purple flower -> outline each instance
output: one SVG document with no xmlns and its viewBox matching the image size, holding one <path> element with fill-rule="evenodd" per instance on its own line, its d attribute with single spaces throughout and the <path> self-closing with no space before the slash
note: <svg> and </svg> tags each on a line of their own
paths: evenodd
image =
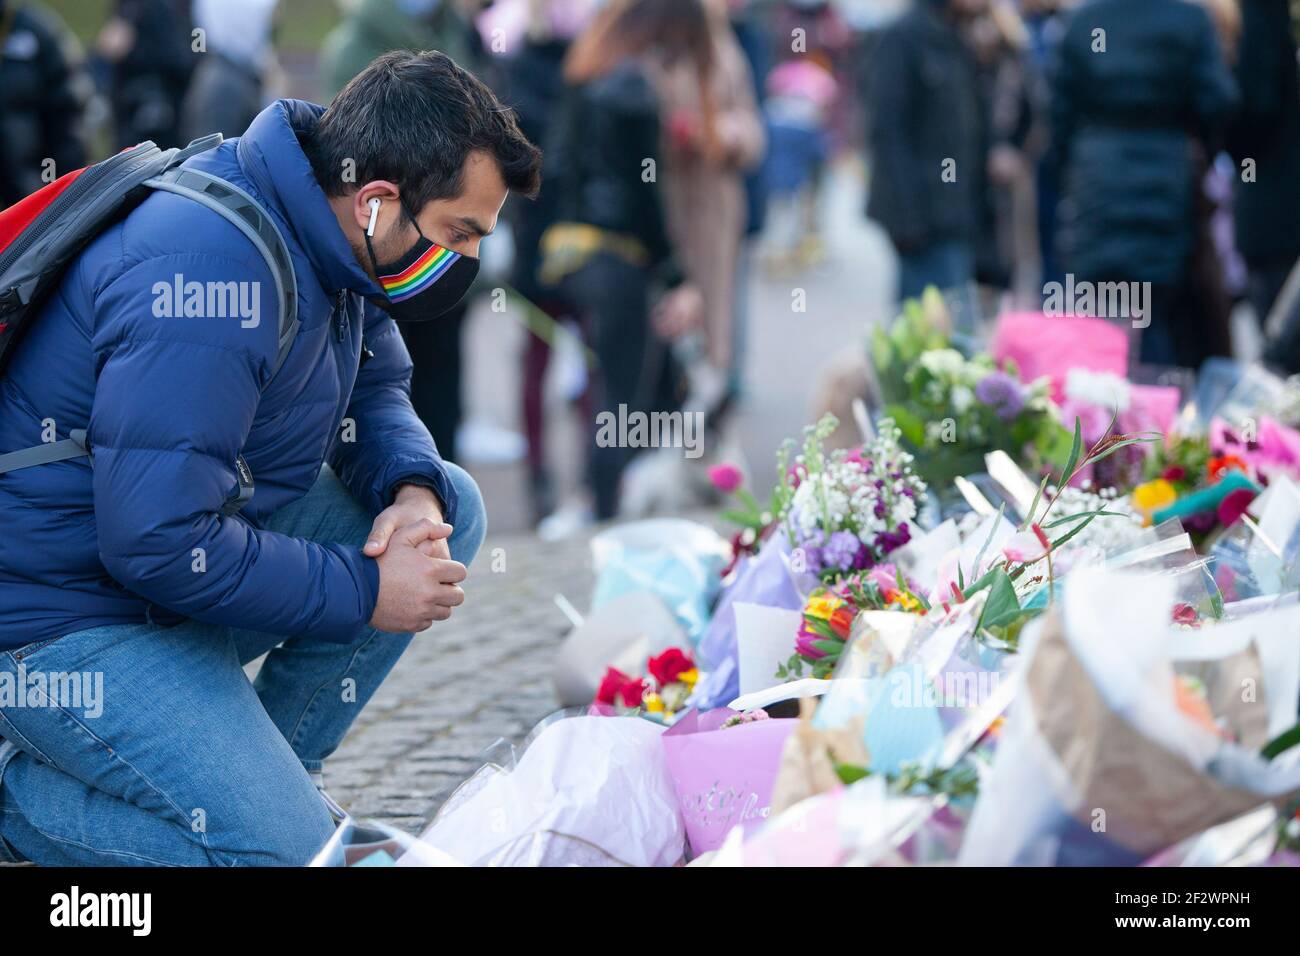
<svg viewBox="0 0 1300 956">
<path fill-rule="evenodd" d="M 910 526 L 906 522 L 899 525 L 896 531 L 892 532 L 886 531 L 879 534 L 875 540 L 875 545 L 880 551 L 882 555 L 887 555 L 910 542 Z"/>
<path fill-rule="evenodd" d="M 1019 415 L 1025 404 L 1024 390 L 1019 382 L 1013 377 L 1001 371 L 994 371 L 979 381 L 975 387 L 975 395 L 980 402 L 993 408 L 998 417 L 1004 421 L 1011 421 Z"/>
<path fill-rule="evenodd" d="M 848 570 L 852 568 L 862 543 L 854 533 L 847 531 L 838 531 L 831 534 L 822 550 L 822 559 L 826 567 L 841 570 Z"/>
</svg>

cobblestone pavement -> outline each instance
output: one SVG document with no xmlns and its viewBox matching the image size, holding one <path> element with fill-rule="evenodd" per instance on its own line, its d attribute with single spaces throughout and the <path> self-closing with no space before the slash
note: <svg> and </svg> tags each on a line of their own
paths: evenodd
<svg viewBox="0 0 1300 956">
<path fill-rule="evenodd" d="M 593 587 L 587 537 L 579 537 L 557 544 L 546 544 L 528 534 L 489 536 L 469 574 L 466 602 L 451 619 L 416 637 L 384 685 L 366 707 L 339 750 L 325 763 L 325 787 L 354 816 L 380 819 L 407 830 L 417 831 L 456 786 L 484 762 L 484 751 L 502 737 L 515 742 L 556 707 L 550 677 L 554 653 L 570 626 L 552 599 L 559 592 L 585 611 Z"/>
</svg>

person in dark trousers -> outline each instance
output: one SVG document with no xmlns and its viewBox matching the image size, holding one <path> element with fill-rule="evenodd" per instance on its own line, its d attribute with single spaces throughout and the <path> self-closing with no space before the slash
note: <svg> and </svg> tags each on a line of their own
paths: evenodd
<svg viewBox="0 0 1300 956">
<path fill-rule="evenodd" d="M 244 135 L 184 160 L 182 171 L 223 181 L 258 207 L 278 233 L 290 265 L 274 273 L 253 240 L 212 209 L 188 197 L 157 190 L 99 235 L 72 261 L 0 376 L 0 455 L 40 446 L 44 427 L 62 439 L 83 428 L 90 455 L 0 473 L 0 678 L 10 686 L 32 673 L 89 675 L 95 694 L 45 698 L 57 707 L 0 703 L 0 861 L 31 860 L 41 865 L 304 865 L 336 831 L 319 779 L 325 762 L 417 633 L 448 620 L 466 598 L 460 585 L 486 531 L 483 501 L 472 477 L 442 456 L 412 407 L 408 391 L 412 365 L 394 320 L 435 321 L 475 280 L 481 240 L 493 230 L 508 191 L 536 192 L 541 157 L 488 88 L 441 53 L 388 53 L 357 76 L 327 107 L 281 99 L 261 112 Z M 280 280 L 294 282 L 297 324 L 278 322 Z M 253 682 L 243 667 L 265 656 Z"/>
<path fill-rule="evenodd" d="M 531 515 L 534 525 L 552 512 L 557 504 L 553 481 L 546 458 L 544 380 L 549 365 L 557 322 L 572 314 L 572 308 L 557 286 L 539 280 L 541 237 L 556 217 L 555 192 L 544 190 L 534 201 L 513 201 L 506 206 L 516 243 L 510 282 L 532 312 L 524 348 L 520 401 L 527 442 L 527 460 Z M 569 0 L 538 1 L 518 53 L 502 62 L 502 98 L 516 110 L 521 130 L 534 142 L 545 142 L 549 123 L 565 97 L 563 66 L 576 23 L 546 14 L 573 8 Z"/>
<path fill-rule="evenodd" d="M 85 148 L 79 128 L 84 97 L 78 89 L 78 73 L 67 48 L 75 46 L 65 26 L 51 12 L 11 0 L 0 0 L 0 208 L 5 208 L 56 178 L 85 164 Z"/>
<path fill-rule="evenodd" d="M 1052 102 L 1053 152 L 1063 168 L 1060 248 L 1065 269 L 1079 282 L 1150 283 L 1151 300 L 1141 321 L 1150 323 L 1141 333 L 1140 360 L 1150 364 L 1198 367 L 1208 354 L 1208 336 L 1183 324 L 1180 303 L 1197 237 L 1196 199 L 1205 156 L 1214 155 L 1236 100 L 1236 87 L 1220 53 L 1214 28 L 1204 8 L 1184 0 L 1090 0 L 1072 14 L 1062 40 Z"/>
<path fill-rule="evenodd" d="M 1236 246 L 1248 266 L 1249 298 L 1261 324 L 1267 317 L 1287 277 L 1300 255 L 1300 82 L 1297 65 L 1297 50 L 1288 0 L 1241 0 L 1242 25 L 1236 71 L 1242 99 L 1230 133 L 1229 148 L 1238 165 L 1234 196 Z"/>
<path fill-rule="evenodd" d="M 686 282 L 669 240 L 659 182 L 662 122 L 651 71 L 662 61 L 684 56 L 695 67 L 703 91 L 707 91 L 712 51 L 707 13 L 699 0 L 632 0 L 604 8 L 570 48 L 564 68 L 568 87 L 549 145 L 543 188 L 556 190 L 555 222 L 543 237 L 542 280 L 558 283 L 582 315 L 597 362 L 593 407 L 597 415 L 671 410 L 679 404 L 677 372 L 667 341 L 701 319 L 703 302 L 698 289 Z M 602 441 L 594 422 L 589 457 L 589 482 L 597 520 L 617 514 L 621 474 L 639 449 Z M 714 143 L 713 117 L 706 111 L 712 97 L 705 92 L 704 143 Z M 655 301 L 658 287 L 670 289 Z"/>
<path fill-rule="evenodd" d="M 196 45 L 188 0 L 117 0 L 114 13 L 100 32 L 96 45 L 96 54 L 106 65 L 118 150 L 149 140 L 164 148 L 181 145 L 181 106 L 197 62 Z"/>
<path fill-rule="evenodd" d="M 967 289 L 974 278 L 974 247 L 980 215 L 984 167 L 976 69 L 959 30 L 959 20 L 980 7 L 978 0 L 917 0 L 912 9 L 882 31 L 872 54 L 867 84 L 871 181 L 867 213 L 883 227 L 899 255 L 899 300 L 919 296 L 929 284 L 946 291 Z M 959 296 L 951 304 L 960 312 L 966 299 Z"/>
</svg>

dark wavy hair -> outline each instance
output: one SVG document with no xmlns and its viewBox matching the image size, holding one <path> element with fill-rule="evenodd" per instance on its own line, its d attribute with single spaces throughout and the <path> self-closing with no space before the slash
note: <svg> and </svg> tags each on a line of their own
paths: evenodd
<svg viewBox="0 0 1300 956">
<path fill-rule="evenodd" d="M 463 188 L 463 170 L 468 154 L 481 150 L 493 156 L 508 189 L 530 197 L 536 195 L 540 180 L 541 152 L 519 131 L 513 111 L 501 103 L 486 85 L 441 52 L 393 51 L 375 59 L 340 91 L 325 111 L 310 138 L 303 144 L 318 182 L 329 197 L 343 195 L 362 183 L 382 178 L 398 185 L 405 214 L 414 218 L 429 201 L 458 196 Z M 351 161 L 355 176 L 342 176 Z"/>
</svg>

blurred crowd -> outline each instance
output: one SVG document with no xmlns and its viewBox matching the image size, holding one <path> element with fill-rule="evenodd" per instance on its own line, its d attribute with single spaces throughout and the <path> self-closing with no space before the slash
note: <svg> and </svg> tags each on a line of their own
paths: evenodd
<svg viewBox="0 0 1300 956">
<path fill-rule="evenodd" d="M 442 50 L 486 80 L 517 110 L 521 129 L 546 151 L 541 197 L 509 206 L 510 262 L 480 293 L 508 285 L 530 328 L 519 377 L 532 512 L 552 532 L 618 514 L 635 448 L 590 440 L 583 497 L 559 509 L 547 464 L 543 384 L 559 334 L 581 340 L 588 365 L 574 396 L 590 424 L 600 411 L 699 411 L 712 435 L 722 434 L 741 397 L 750 273 L 791 277 L 829 255 L 821 226 L 829 174 L 837 163 L 860 164 L 868 179 L 866 215 L 883 229 L 896 253 L 899 299 L 939 286 L 963 324 L 1008 307 L 1038 310 L 1049 283 L 1148 283 L 1140 355 L 1150 365 L 1198 368 L 1208 357 L 1233 355 L 1232 315 L 1237 306 L 1254 315 L 1269 363 L 1300 372 L 1300 158 L 1300 107 L 1295 20 L 1290 0 L 498 0 L 357 0 L 344 4 L 316 59 L 316 91 L 325 103 L 374 57 L 394 48 Z M 43 185 L 46 159 L 62 172 L 99 153 L 147 139 L 169 146 L 214 131 L 236 136 L 285 84 L 276 53 L 277 0 L 119 0 L 83 57 L 53 12 L 33 2 L 0 0 L 0 207 Z M 402 329 L 416 364 L 413 400 L 446 458 L 454 459 L 462 410 L 463 326 L 468 304 L 441 320 Z"/>
</svg>

